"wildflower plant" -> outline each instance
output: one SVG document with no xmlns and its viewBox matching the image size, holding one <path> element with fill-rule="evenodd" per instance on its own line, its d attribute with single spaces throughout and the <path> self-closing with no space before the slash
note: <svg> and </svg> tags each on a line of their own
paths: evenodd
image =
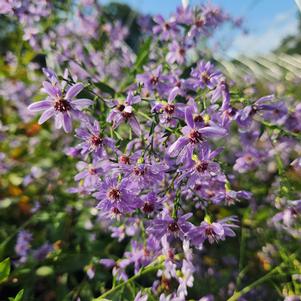
<svg viewBox="0 0 301 301">
<path fill-rule="evenodd" d="M 170 18 L 141 16 L 135 18 L 140 30 L 138 50 L 129 45 L 130 30 L 125 23 L 110 19 L 105 9 L 95 1 L 81 1 L 69 5 L 74 17 L 69 18 L 66 10 L 47 1 L 37 5 L 32 1 L 2 1 L 0 5 L 0 13 L 17 20 L 24 28 L 21 39 L 29 41 L 24 52 L 46 54 L 46 66 L 35 64 L 25 67 L 25 62 L 9 62 L 9 66 L 26 69 L 30 82 L 19 80 L 17 85 L 27 85 L 8 90 L 9 85 L 16 85 L 12 74 L 2 81 L 0 94 L 5 99 L 20 102 L 23 89 L 32 102 L 26 108 L 15 105 L 22 119 L 30 120 L 25 131 L 32 159 L 26 163 L 33 168 L 35 156 L 44 157 L 40 162 L 40 169 L 33 169 L 23 180 L 15 179 L 16 187 L 21 186 L 32 197 L 42 194 L 42 188 L 35 192 L 39 178 L 43 178 L 46 195 L 31 208 L 32 220 L 36 225 L 52 220 L 56 230 L 49 228 L 49 237 L 56 238 L 56 242 L 44 241 L 37 245 L 33 234 L 26 230 L 19 231 L 14 251 L 16 269 L 38 261 L 48 260 L 48 265 L 37 268 L 37 276 L 55 274 L 56 262 L 65 262 L 64 253 L 68 248 L 80 254 L 82 250 L 90 254 L 79 267 L 87 274 L 69 293 L 59 295 L 74 300 L 106 300 L 149 300 L 248 300 L 258 300 L 275 293 L 272 288 L 258 285 L 287 271 L 289 275 L 300 275 L 300 249 L 295 247 L 300 237 L 300 189 L 288 171 L 299 172 L 300 137 L 296 122 L 300 116 L 300 108 L 265 89 L 246 96 L 239 84 L 233 83 L 211 59 L 201 42 L 210 38 L 218 27 L 225 23 L 237 24 L 236 20 L 211 3 L 194 7 L 184 4 Z M 251 252 L 259 253 L 257 260 L 270 260 L 269 269 L 264 264 L 258 281 L 251 271 Z M 43 33 L 38 27 L 59 9 L 61 19 Z M 60 218 L 82 232 L 60 237 Z M 301 292 L 300 285 L 288 290 L 289 284 L 280 281 L 274 286 L 281 286 L 283 298 Z M 278 251 L 271 254 L 262 250 L 274 231 L 279 238 L 273 247 Z M 1 168 L 7 175 L 17 164 L 7 159 Z M 10 120 L 6 118 L 0 128 L 6 141 L 6 125 Z M 1 245 L 4 255 L 10 239 Z M 288 247 L 282 246 L 283 234 L 289 243 Z M 94 288 L 88 285 L 95 280 Z M 29 2 L 29 9 L 22 9 Z M 110 277 L 105 270 L 113 272 Z M 13 140 L 6 147 L 13 146 Z"/>
</svg>

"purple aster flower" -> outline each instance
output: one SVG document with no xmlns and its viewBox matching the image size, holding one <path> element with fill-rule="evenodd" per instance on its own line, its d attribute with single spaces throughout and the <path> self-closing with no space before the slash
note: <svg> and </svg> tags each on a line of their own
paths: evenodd
<svg viewBox="0 0 301 301">
<path fill-rule="evenodd" d="M 139 291 L 135 297 L 134 301 L 147 301 L 148 299 L 148 298 L 147 294 L 142 294 L 142 291 Z"/>
<path fill-rule="evenodd" d="M 226 135 L 226 130 L 217 126 L 207 126 L 201 127 L 197 126 L 198 120 L 198 116 L 193 117 L 193 106 L 188 106 L 185 111 L 185 120 L 187 125 L 182 129 L 182 133 L 186 136 L 178 138 L 176 142 L 171 145 L 168 150 L 168 154 L 172 157 L 178 157 L 176 162 L 187 162 L 191 161 L 192 154 L 196 146 L 199 148 L 203 145 L 205 141 L 205 137 L 220 137 Z"/>
<path fill-rule="evenodd" d="M 223 111 L 229 109 L 230 105 L 230 95 L 229 88 L 224 77 L 220 76 L 219 76 L 217 80 L 216 86 L 214 90 L 210 91 L 208 94 L 209 97 L 211 97 L 211 102 L 214 103 L 221 99 L 222 100 L 222 104 L 221 108 Z"/>
<path fill-rule="evenodd" d="M 211 245 L 212 244 L 220 240 L 224 240 L 227 236 L 231 237 L 235 237 L 235 233 L 232 228 L 237 228 L 238 226 L 234 224 L 238 221 L 236 217 L 232 216 L 221 220 L 217 222 L 209 223 L 207 221 L 203 221 L 200 225 L 191 229 L 189 233 L 189 237 L 191 241 L 194 245 L 201 248 L 203 244 L 207 239 Z"/>
<path fill-rule="evenodd" d="M 128 277 L 125 271 L 126 267 L 128 266 L 130 262 L 129 259 L 116 261 L 112 259 L 110 259 L 104 258 L 106 259 L 102 259 L 98 262 L 108 268 L 113 268 L 112 273 L 117 279 L 118 280 L 122 280 L 126 281 L 128 278 Z"/>
<path fill-rule="evenodd" d="M 152 162 L 154 163 L 143 162 L 139 160 L 134 164 L 126 165 L 122 166 L 122 169 L 129 181 L 129 185 L 133 187 L 142 188 L 150 186 L 163 180 L 164 176 L 164 171 L 168 168 L 166 164 L 162 163 L 158 163 Z"/>
<path fill-rule="evenodd" d="M 193 191 L 202 199 L 210 201 L 214 204 L 220 204 L 225 198 L 225 185 L 226 181 L 225 180 L 225 176 L 221 175 L 221 176 L 206 180 L 204 178 L 196 182 L 195 186 Z"/>
<path fill-rule="evenodd" d="M 141 198 L 143 203 L 141 209 L 144 213 L 149 214 L 156 212 L 162 208 L 162 200 L 158 198 L 155 192 L 151 192 Z"/>
<path fill-rule="evenodd" d="M 21 230 L 18 234 L 17 241 L 15 246 L 15 250 L 16 254 L 20 257 L 20 260 L 19 261 L 23 263 L 26 262 L 29 251 L 31 247 L 31 245 L 30 244 L 33 238 L 31 233 L 25 230 Z"/>
<path fill-rule="evenodd" d="M 300 216 L 301 212 L 301 200 L 297 200 L 293 201 L 290 201 L 288 204 L 288 208 L 286 208 L 281 212 L 277 213 L 272 219 L 272 222 L 275 224 L 282 222 L 286 227 L 288 227 L 292 226 L 296 219 Z"/>
<path fill-rule="evenodd" d="M 182 64 L 185 62 L 186 51 L 186 47 L 178 42 L 174 40 L 169 46 L 169 51 L 166 57 L 166 61 L 170 64 L 175 64 L 173 63 Z"/>
<path fill-rule="evenodd" d="M 176 219 L 173 218 L 168 215 L 156 218 L 157 219 L 152 220 L 148 228 L 147 227 L 147 232 L 151 234 L 158 239 L 160 239 L 165 235 L 169 238 L 178 237 L 183 240 L 186 236 L 189 230 L 191 229 L 192 225 L 191 223 L 187 221 L 192 215 L 192 213 L 188 213 L 186 214 L 181 216 Z"/>
<path fill-rule="evenodd" d="M 193 158 L 188 166 L 186 166 L 182 174 L 177 180 L 178 183 L 184 179 L 188 179 L 187 186 L 195 186 L 196 182 L 202 179 L 210 178 L 220 173 L 220 167 L 218 163 L 212 161 L 212 159 L 218 155 L 223 149 L 221 148 L 214 150 L 216 151 L 211 151 L 208 146 L 209 145 L 204 145 L 196 157 L 197 158 Z"/>
<path fill-rule="evenodd" d="M 264 158 L 264 154 L 258 150 L 254 148 L 248 148 L 245 152 L 241 153 L 239 159 L 238 157 L 236 161 L 233 168 L 234 170 L 239 172 L 240 173 L 244 173 L 254 169 L 257 168 Z"/>
<path fill-rule="evenodd" d="M 175 127 L 179 119 L 183 119 L 184 117 L 184 105 L 180 103 L 173 102 L 175 96 L 178 92 L 179 88 L 175 86 L 175 88 L 171 90 L 167 103 L 160 102 L 156 103 L 152 109 L 156 113 L 160 114 L 160 122 L 164 124 L 167 124 L 172 127 Z"/>
<path fill-rule="evenodd" d="M 152 93 L 156 91 L 161 95 L 163 95 L 168 91 L 169 87 L 168 82 L 169 78 L 166 76 L 162 75 L 162 65 L 159 65 L 156 69 L 152 70 L 145 70 L 145 73 L 137 75 L 137 81 L 142 84 L 146 94 L 148 94 Z"/>
<path fill-rule="evenodd" d="M 283 124 L 285 121 L 287 117 L 288 111 L 288 109 L 285 103 L 286 102 L 280 101 L 279 102 L 273 103 L 270 108 L 265 108 L 265 110 L 263 113 L 263 118 L 266 120 L 279 124 Z"/>
<path fill-rule="evenodd" d="M 113 123 L 113 128 L 117 128 L 122 122 L 124 122 L 128 123 L 134 132 L 137 136 L 140 136 L 141 132 L 140 126 L 138 121 L 134 114 L 132 105 L 135 104 L 139 103 L 141 100 L 140 96 L 134 96 L 133 92 L 131 91 L 130 91 L 125 101 L 123 102 L 113 101 L 112 103 L 114 107 L 112 111 L 110 113 L 107 118 L 107 121 Z"/>
<path fill-rule="evenodd" d="M 234 204 L 241 199 L 250 200 L 252 197 L 252 193 L 247 191 L 239 191 L 227 190 L 225 196 L 225 203 L 229 206 Z"/>
<path fill-rule="evenodd" d="M 178 32 L 177 24 L 176 24 L 175 20 L 171 20 L 167 21 L 160 15 L 158 15 L 153 18 L 156 24 L 158 24 L 153 27 L 153 32 L 154 34 L 159 36 L 162 40 L 169 40 L 175 37 Z"/>
<path fill-rule="evenodd" d="M 248 127 L 252 124 L 253 116 L 257 113 L 261 111 L 272 111 L 277 107 L 277 103 L 276 105 L 270 102 L 274 99 L 274 95 L 269 95 L 267 96 L 261 97 L 261 98 L 254 102 L 254 104 L 246 106 L 245 108 L 239 111 L 237 121 L 240 126 L 244 127 Z M 267 105 L 266 101 L 267 102 L 269 103 Z"/>
<path fill-rule="evenodd" d="M 184 5 L 177 7 L 177 8 L 175 16 L 176 22 L 179 24 L 191 25 L 193 21 L 193 13 L 191 9 L 190 9 L 188 5 Z M 186 1 L 187 3 L 187 0 Z"/>
<path fill-rule="evenodd" d="M 198 89 L 199 88 L 203 89 L 207 87 L 210 89 L 214 89 L 218 84 L 220 81 L 221 72 L 216 70 L 213 64 L 210 64 L 212 63 L 201 60 L 198 64 L 196 68 L 191 71 L 191 77 L 193 78 L 194 82 L 194 88 Z M 214 96 L 217 97 L 217 95 Z"/>
<path fill-rule="evenodd" d="M 103 210 L 102 211 L 110 213 L 114 215 L 117 215 L 132 212 L 141 206 L 141 199 L 137 196 L 133 190 L 129 188 L 129 184 L 127 180 L 122 180 L 119 182 L 114 178 L 107 177 L 97 188 L 97 192 L 92 195 L 96 197 L 96 199 L 100 201 L 96 208 Z"/>
<path fill-rule="evenodd" d="M 48 81 L 44 81 L 43 84 L 44 90 L 49 96 L 44 100 L 33 103 L 28 107 L 28 110 L 33 112 L 44 111 L 39 120 L 39 124 L 43 123 L 53 116 L 55 117 L 55 125 L 57 129 L 63 127 L 67 133 L 72 131 L 72 117 L 78 117 L 80 110 L 84 109 L 91 105 L 93 101 L 86 99 L 74 99 L 81 91 L 84 87 L 83 84 L 79 83 L 69 87 L 66 92 L 60 86 L 58 82 L 51 83 Z"/>
<path fill-rule="evenodd" d="M 79 161 L 76 166 L 79 171 L 80 171 L 74 178 L 75 181 L 79 181 L 83 180 L 83 186 L 92 188 L 96 186 L 100 181 L 99 177 L 102 170 L 101 165 L 102 162 L 94 162 L 91 164 L 85 163 L 87 162 Z"/>
<path fill-rule="evenodd" d="M 98 122 L 96 120 L 92 123 L 88 122 L 84 122 L 82 126 L 76 130 L 76 136 L 84 141 L 78 146 L 81 150 L 81 155 L 86 155 L 91 152 L 95 158 L 101 158 L 105 155 L 106 151 L 106 147 L 113 149 L 115 148 L 115 143 L 113 139 L 106 137 L 104 137 L 102 133 Z"/>
</svg>

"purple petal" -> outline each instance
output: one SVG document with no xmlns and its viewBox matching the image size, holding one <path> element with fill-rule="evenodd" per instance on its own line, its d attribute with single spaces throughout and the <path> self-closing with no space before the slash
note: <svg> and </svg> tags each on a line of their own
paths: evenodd
<svg viewBox="0 0 301 301">
<path fill-rule="evenodd" d="M 75 97 L 77 95 L 82 91 L 84 87 L 83 84 L 79 83 L 78 83 L 74 85 L 69 88 L 66 94 L 66 99 L 71 99 Z"/>
<path fill-rule="evenodd" d="M 48 100 L 42 100 L 44 101 L 39 101 L 31 104 L 31 105 L 28 106 L 28 110 L 34 112 L 41 111 L 49 109 L 52 105 L 52 102 Z"/>
<path fill-rule="evenodd" d="M 220 127 L 214 126 L 207 126 L 209 127 L 205 127 L 199 130 L 199 132 L 208 136 L 222 136 L 226 134 L 227 133 L 226 129 Z"/>
<path fill-rule="evenodd" d="M 135 117 L 131 117 L 128 122 L 130 125 L 132 129 L 137 136 L 140 136 L 141 132 L 140 126 L 136 118 Z"/>
<path fill-rule="evenodd" d="M 189 139 L 184 137 L 182 137 L 180 138 L 172 144 L 168 150 L 168 154 L 172 157 L 174 157 L 178 155 L 179 153 L 188 142 Z"/>
<path fill-rule="evenodd" d="M 68 133 L 72 131 L 72 122 L 71 117 L 68 113 L 64 113 L 63 116 L 63 127 L 66 133 Z"/>
<path fill-rule="evenodd" d="M 82 109 L 88 107 L 93 104 L 93 101 L 89 99 L 75 99 L 77 100 L 73 100 L 72 103 L 77 109 Z"/>
<path fill-rule="evenodd" d="M 187 124 L 188 124 L 190 128 L 194 128 L 195 126 L 193 118 L 193 107 L 189 106 L 191 107 L 186 108 L 185 113 L 185 120 Z"/>
<path fill-rule="evenodd" d="M 44 89 L 46 93 L 53 97 L 56 97 L 60 95 L 58 94 L 60 94 L 58 89 L 57 89 L 47 81 L 44 81 L 43 84 Z"/>
<path fill-rule="evenodd" d="M 181 91 L 179 87 L 174 87 L 169 93 L 168 99 L 168 103 L 170 103 L 174 100 L 176 96 L 180 94 L 180 90 Z"/>
<path fill-rule="evenodd" d="M 42 124 L 54 115 L 55 111 L 54 108 L 50 108 L 44 112 L 43 113 L 40 118 L 38 122 L 40 124 Z"/>
</svg>

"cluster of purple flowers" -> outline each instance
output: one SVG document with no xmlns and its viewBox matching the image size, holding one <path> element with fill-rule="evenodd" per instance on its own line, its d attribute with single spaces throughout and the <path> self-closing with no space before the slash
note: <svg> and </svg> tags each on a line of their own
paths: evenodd
<svg viewBox="0 0 301 301">
<path fill-rule="evenodd" d="M 121 259 L 103 258 L 99 262 L 111 270 L 117 281 L 125 281 L 129 278 L 127 267 L 133 265 L 135 273 L 155 262 L 163 263 L 152 286 L 152 291 L 160 300 L 183 301 L 188 294 L 188 288 L 193 286 L 195 270 L 193 254 L 206 251 L 213 245 L 235 236 L 240 223 L 239 218 L 230 213 L 233 205 L 240 201 L 253 201 L 253 194 L 236 183 L 239 176 L 253 170 L 257 171 L 258 178 L 263 180 L 271 173 L 275 173 L 281 164 L 291 165 L 298 169 L 301 165 L 298 159 L 292 160 L 288 149 L 297 149 L 297 142 L 293 139 L 301 129 L 296 122 L 300 116 L 300 106 L 291 112 L 284 101 L 278 101 L 274 94 L 256 99 L 255 92 L 243 102 L 231 98 L 231 86 L 224 74 L 212 63 L 199 55 L 194 59 L 200 38 L 211 36 L 217 26 L 227 21 L 236 22 L 219 8 L 210 4 L 195 8 L 184 5 L 168 20 L 159 15 L 146 24 L 148 34 L 153 33 L 148 62 L 137 73 L 125 74 L 124 68 L 134 68 L 136 56 L 124 41 L 129 32 L 120 22 L 102 24 L 101 30 L 97 20 L 102 12 L 94 1 L 80 4 L 95 8 L 88 17 L 79 8 L 73 21 L 48 32 L 41 48 L 48 49 L 58 66 L 68 62 L 69 73 L 65 72 L 61 80 L 51 68 L 43 69 L 47 80 L 43 82 L 42 92 L 48 96 L 43 100 L 31 103 L 28 107 L 29 113 L 42 112 L 37 123 L 42 124 L 53 117 L 56 130 L 62 128 L 65 133 L 75 133 L 76 143 L 66 153 L 78 160 L 73 180 L 78 184 L 69 191 L 93 199 L 101 220 L 113 237 L 121 241 L 127 236 L 131 237 L 130 246 Z M 271 219 L 271 224 L 296 236 L 301 232 L 293 228 L 293 222 L 300 212 L 300 201 L 287 202 L 280 184 L 284 204 L 275 208 L 282 210 Z M 101 31 L 107 35 L 109 42 L 102 52 L 90 45 L 89 54 L 82 44 L 76 43 L 67 36 L 80 36 L 85 29 L 84 42 L 94 38 Z M 31 236 L 21 232 L 17 240 L 16 251 L 22 258 L 26 258 L 30 245 Z M 13 2 L 0 6 L 0 13 L 12 13 L 25 18 L 20 6 L 16 7 Z M 109 93 L 103 91 L 96 83 L 105 80 L 115 88 Z M 269 131 L 281 127 L 287 136 L 277 140 Z M 233 128 L 238 129 L 240 141 L 233 141 Z M 227 214 L 215 215 L 214 208 L 224 208 Z M 147 300 L 145 294 L 140 291 L 134 300 Z M 51 43 L 55 39 L 58 51 L 52 54 Z M 34 13 L 40 16 L 40 6 L 34 6 Z M 125 85 L 123 79 L 129 75 L 130 84 Z M 271 171 L 260 172 L 261 167 L 267 169 L 268 164 Z M 200 300 L 213 300 L 209 294 Z M 93 270 L 89 270 L 89 277 L 94 278 Z M 75 27 L 73 22 L 80 22 L 82 26 Z M 40 253 L 49 250 L 46 245 Z"/>
</svg>

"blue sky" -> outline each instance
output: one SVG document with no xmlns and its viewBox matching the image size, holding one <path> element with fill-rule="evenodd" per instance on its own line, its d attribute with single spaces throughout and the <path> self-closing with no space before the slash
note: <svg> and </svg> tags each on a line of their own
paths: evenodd
<svg viewBox="0 0 301 301">
<path fill-rule="evenodd" d="M 296 33 L 297 29 L 297 19 L 296 17 L 298 9 L 294 0 L 211 0 L 212 3 L 219 5 L 232 15 L 237 17 L 242 16 L 245 22 L 245 27 L 249 30 L 249 34 L 245 35 L 238 31 L 224 30 L 217 35 L 216 40 L 225 40 L 226 46 L 223 54 L 230 57 L 242 54 L 253 55 L 266 53 L 278 46 L 281 39 L 287 35 Z M 130 5 L 140 12 L 152 14 L 160 14 L 167 16 L 174 11 L 176 6 L 181 5 L 181 0 L 119 0 L 118 2 L 126 3 Z M 205 2 L 201 0 L 190 0 L 190 4 L 193 5 Z M 110 2 L 110 0 L 103 0 L 102 3 Z"/>
</svg>

